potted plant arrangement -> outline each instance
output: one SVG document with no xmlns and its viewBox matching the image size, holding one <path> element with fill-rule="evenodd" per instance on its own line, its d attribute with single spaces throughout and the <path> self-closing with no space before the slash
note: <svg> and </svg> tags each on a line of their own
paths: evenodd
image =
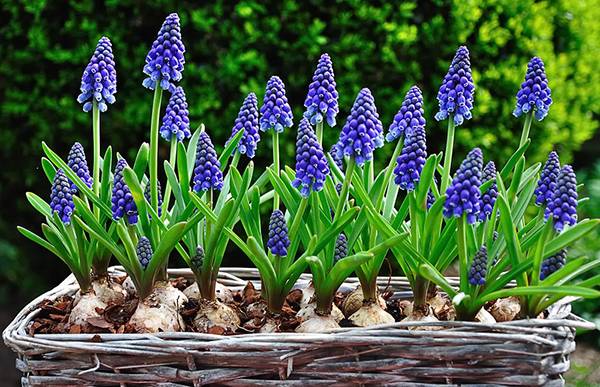
<svg viewBox="0 0 600 387">
<path fill-rule="evenodd" d="M 428 147 L 423 98 L 418 86 L 411 87 L 386 133 L 370 89 L 361 88 L 339 133 L 335 129 L 339 107 L 332 58 L 322 54 L 308 88 L 303 118 L 293 117 L 282 78 L 274 76 L 268 80 L 261 108 L 254 93 L 247 94 L 222 152 L 218 153 L 204 124 L 192 132 L 185 92 L 180 85 L 186 59 L 178 14 L 167 16 L 145 60 L 143 85 L 153 93 L 149 135 L 132 162 L 100 143 L 100 119 L 114 101 L 117 90 L 116 64 L 109 38 L 101 38 L 82 77 L 79 101 L 92 119 L 91 171 L 82 145 L 76 142 L 65 159 L 43 142 L 42 169 L 51 187 L 47 198 L 28 192 L 27 199 L 44 218 L 40 231 L 18 228 L 23 235 L 63 261 L 73 273 L 62 284 L 27 305 L 3 333 L 4 342 L 17 353 L 24 385 L 202 385 L 395 384 L 562 385 L 576 329 L 594 326 L 569 313 L 573 299 L 599 297 L 600 276 L 587 274 L 600 264 L 599 258 L 570 255 L 568 247 L 598 226 L 599 219 L 577 219 L 578 185 L 572 166 L 562 164 L 554 151 L 543 165 L 526 163 L 531 124 L 546 117 L 553 100 L 541 58 L 530 60 L 513 115 L 524 120 L 519 146 L 508 160 L 488 160 L 480 148 L 473 148 L 459 164 L 453 158 L 455 131 L 471 118 L 475 92 L 468 47 L 459 47 L 439 90 L 436 120 L 449 122 L 444 152 Z M 280 163 L 279 138 L 284 130 L 296 130 L 296 160 L 291 166 Z M 257 167 L 252 160 L 263 135 L 271 136 L 272 165 Z M 227 268 L 226 248 L 232 244 L 254 268 Z M 374 154 L 390 147 L 391 157 L 379 169 Z M 386 261 L 397 268 L 403 277 L 387 277 L 382 270 Z M 158 149 L 164 139 L 169 145 L 169 158 L 160 163 Z M 169 262 L 180 256 L 190 269 L 169 269 Z M 324 149 L 324 133 L 338 137 L 330 151 Z M 443 276 L 453 264 L 458 268 L 458 278 Z"/>
</svg>

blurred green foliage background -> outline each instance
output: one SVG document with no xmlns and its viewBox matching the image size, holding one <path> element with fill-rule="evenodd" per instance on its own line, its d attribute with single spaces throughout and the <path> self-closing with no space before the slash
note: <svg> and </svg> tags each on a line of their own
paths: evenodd
<svg viewBox="0 0 600 387">
<path fill-rule="evenodd" d="M 172 11 L 180 14 L 187 61 L 182 84 L 187 94 L 193 127 L 204 122 L 216 145 L 225 143 L 244 95 L 254 90 L 261 99 L 266 81 L 272 73 L 282 77 L 298 123 L 308 85 L 320 54 L 327 51 L 333 59 L 340 98 L 339 128 L 326 130 L 326 145 L 332 145 L 360 87 L 371 88 L 386 129 L 409 87 L 416 83 L 424 91 L 429 150 L 436 153 L 443 149 L 446 123 L 437 123 L 433 118 L 437 107 L 436 92 L 458 45 L 469 46 L 476 88 L 474 118 L 459 128 L 456 141 L 456 161 L 473 146 L 481 146 L 486 156 L 501 165 L 517 145 L 523 121 L 512 117 L 516 93 L 523 78 L 528 60 L 535 55 L 544 59 L 554 102 L 546 120 L 534 123 L 532 130 L 533 143 L 528 154 L 529 161 L 541 161 L 552 148 L 559 150 L 563 162 L 574 162 L 593 182 L 592 198 L 581 210 L 581 216 L 600 215 L 600 166 L 592 169 L 599 147 L 592 139 L 599 125 L 600 99 L 600 23 L 600 9 L 594 1 L 433 0 L 425 1 L 365 1 L 355 0 L 321 1 L 151 1 L 115 0 L 27 1 L 1 0 L 0 5 L 0 199 L 0 300 L 13 302 L 16 293 L 29 297 L 61 281 L 67 270 L 57 261 L 16 234 L 17 223 L 36 229 L 40 221 L 23 196 L 28 189 L 44 195 L 49 189 L 39 165 L 42 139 L 64 155 L 75 140 L 90 148 L 91 119 L 76 102 L 81 74 L 102 34 L 112 39 L 118 74 L 117 100 L 102 117 L 102 143 L 130 157 L 140 142 L 147 140 L 152 94 L 141 86 L 144 58 L 165 16 Z M 295 131 L 288 130 L 282 140 L 283 162 L 293 163 Z M 257 163 L 264 166 L 270 161 L 270 140 L 265 138 L 259 145 Z M 597 234 L 579 246 L 594 255 L 599 249 Z M 226 265 L 246 264 L 242 256 L 224 260 Z M 389 157 L 389 146 L 376 154 L 380 161 Z M 167 151 L 166 143 L 161 150 L 163 158 Z"/>
</svg>

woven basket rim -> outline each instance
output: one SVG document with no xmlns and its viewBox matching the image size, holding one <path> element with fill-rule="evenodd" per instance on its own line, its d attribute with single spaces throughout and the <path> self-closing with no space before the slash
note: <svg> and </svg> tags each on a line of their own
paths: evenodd
<svg viewBox="0 0 600 387">
<path fill-rule="evenodd" d="M 18 353 L 38 349 L 51 349 L 73 351 L 84 349 L 89 353 L 118 351 L 134 355 L 144 348 L 154 349 L 180 347 L 185 349 L 206 347 L 209 342 L 211 348 L 222 347 L 252 348 L 261 347 L 276 348 L 280 345 L 300 345 L 304 343 L 339 341 L 363 340 L 368 336 L 382 342 L 395 337 L 404 336 L 441 339 L 455 337 L 467 334 L 473 340 L 485 339 L 502 335 L 511 340 L 542 344 L 551 344 L 554 339 L 564 338 L 567 334 L 563 328 L 597 329 L 594 324 L 570 313 L 570 299 L 551 308 L 547 319 L 529 319 L 490 324 L 460 321 L 420 322 L 397 322 L 389 324 L 367 327 L 338 328 L 329 332 L 308 334 L 291 332 L 277 333 L 253 333 L 227 336 L 190 332 L 167 332 L 154 334 L 140 333 L 119 334 L 115 333 L 85 334 L 43 334 L 29 335 L 26 329 L 39 310 L 38 306 L 44 299 L 55 299 L 62 295 L 75 293 L 79 288 L 72 274 L 56 287 L 44 293 L 25 306 L 3 332 L 3 339 L 6 345 Z M 258 270 L 251 268 L 221 268 L 219 275 L 220 282 L 234 289 L 244 287 L 248 281 L 258 279 Z M 397 290 L 409 285 L 405 277 L 380 277 L 377 282 L 383 286 L 389 283 Z M 193 275 L 189 269 L 169 269 L 169 274 L 173 277 Z M 439 326 L 445 328 L 441 330 L 406 330 L 416 326 Z M 347 288 L 358 285 L 358 278 L 351 277 L 344 284 Z M 122 267 L 114 266 L 109 269 L 109 273 L 116 275 L 124 273 Z M 310 281 L 310 275 L 304 274 L 297 283 L 305 285 Z M 449 282 L 456 284 L 458 279 L 449 276 Z M 399 294 L 405 296 L 411 291 L 400 291 Z"/>
</svg>

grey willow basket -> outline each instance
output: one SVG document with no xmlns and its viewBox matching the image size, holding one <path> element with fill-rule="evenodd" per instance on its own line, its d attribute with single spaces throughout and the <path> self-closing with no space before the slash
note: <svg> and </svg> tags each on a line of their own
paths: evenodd
<svg viewBox="0 0 600 387">
<path fill-rule="evenodd" d="M 22 382 L 24 386 L 88 385 L 145 386 L 190 386 L 213 385 L 238 386 L 379 385 L 424 386 L 444 385 L 479 386 L 518 385 L 563 386 L 564 382 L 561 375 L 569 369 L 569 354 L 575 350 L 575 328 L 593 329 L 594 325 L 571 314 L 569 304 L 558 305 L 550 310 L 548 319 L 522 320 L 505 323 L 487 324 L 466 322 L 412 323 L 398 323 L 366 328 L 341 328 L 330 333 L 318 334 L 281 333 L 226 336 L 192 333 L 130 334 L 27 334 L 27 327 L 39 311 L 40 301 L 74 293 L 79 289 L 72 275 L 54 289 L 42 295 L 25 307 L 3 333 L 4 342 L 18 354 L 16 367 L 23 373 Z M 257 281 L 258 273 L 254 269 L 223 268 L 219 281 L 232 288 L 242 288 L 248 280 Z M 382 287 L 389 284 L 399 297 L 411 296 L 405 277 L 381 278 Z M 407 330 L 417 325 L 439 325 L 443 330 Z M 191 276 L 189 270 L 169 270 L 172 276 Z M 353 278 L 344 283 L 346 287 L 354 287 L 358 281 Z M 310 276 L 303 276 L 299 282 L 310 281 Z"/>
</svg>

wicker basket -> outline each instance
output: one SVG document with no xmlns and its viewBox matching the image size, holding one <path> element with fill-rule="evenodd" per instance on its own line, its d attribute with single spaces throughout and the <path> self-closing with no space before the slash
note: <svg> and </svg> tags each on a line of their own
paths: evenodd
<svg viewBox="0 0 600 387">
<path fill-rule="evenodd" d="M 417 323 L 397 323 L 367 328 L 342 328 L 331 333 L 319 334 L 276 333 L 227 336 L 193 333 L 131 334 L 41 334 L 30 336 L 26 329 L 39 310 L 37 306 L 41 301 L 77 292 L 78 286 L 71 275 L 56 288 L 39 297 L 24 308 L 3 333 L 4 342 L 18 354 L 16 366 L 23 373 L 22 382 L 24 386 L 74 385 L 175 386 L 224 385 L 230 386 L 383 385 L 418 386 L 447 385 L 526 385 L 563 386 L 564 382 L 561 375 L 569 369 L 569 354 L 575 350 L 575 328 L 593 329 L 594 325 L 571 314 L 569 304 L 562 304 L 551 309 L 548 320 L 523 320 L 490 325 L 466 322 L 439 322 L 443 330 L 408 330 L 408 326 L 425 325 Z M 222 270 L 219 281 L 232 288 L 241 288 L 250 280 L 256 281 L 258 274 L 254 269 L 229 268 Z M 399 298 L 411 295 L 405 278 L 381 278 L 382 285 L 391 284 Z M 172 276 L 191 276 L 190 270 L 169 270 Z M 358 283 L 352 277 L 343 285 L 352 288 Z M 308 281 L 310 276 L 301 277 L 299 283 Z"/>
</svg>

